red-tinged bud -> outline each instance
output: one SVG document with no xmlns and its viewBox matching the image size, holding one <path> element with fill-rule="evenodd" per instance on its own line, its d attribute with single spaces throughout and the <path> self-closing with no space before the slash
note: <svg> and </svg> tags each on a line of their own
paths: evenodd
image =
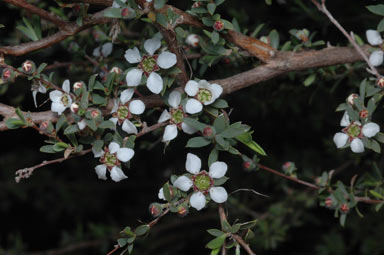
<svg viewBox="0 0 384 255">
<path fill-rule="evenodd" d="M 292 166 L 292 162 L 288 161 L 284 163 L 282 167 L 284 171 L 288 171 L 291 166 Z"/>
<path fill-rule="evenodd" d="M 213 132 L 212 128 L 208 126 L 209 127 L 205 127 L 203 130 L 203 136 L 208 137 L 212 136 Z"/>
<path fill-rule="evenodd" d="M 327 197 L 325 200 L 325 205 L 327 208 L 331 208 L 333 205 L 333 201 L 331 197 Z"/>
<path fill-rule="evenodd" d="M 194 4 L 193 2 L 192 8 L 197 8 L 202 6 L 202 2 L 195 2 Z"/>
<path fill-rule="evenodd" d="M 79 105 L 75 103 L 72 103 L 70 107 L 71 111 L 76 114 L 78 113 L 79 109 Z"/>
<path fill-rule="evenodd" d="M 2 78 L 4 82 L 13 81 L 15 76 L 15 74 L 13 70 L 9 68 L 5 68 L 4 70 L 3 68 L 2 77 Z"/>
<path fill-rule="evenodd" d="M 121 11 L 122 18 L 123 17 L 127 17 L 131 14 L 131 10 L 128 8 L 123 8 Z"/>
<path fill-rule="evenodd" d="M 75 82 L 73 86 L 74 90 L 80 89 L 83 88 L 84 84 L 84 82 L 80 81 L 76 82 Z"/>
<path fill-rule="evenodd" d="M 344 213 L 348 213 L 349 209 L 350 209 L 348 205 L 346 204 L 342 204 L 340 207 L 341 212 Z"/>
<path fill-rule="evenodd" d="M 34 62 L 30 60 L 25 61 L 22 65 L 22 69 L 24 73 L 30 74 L 34 72 L 36 68 Z"/>
<path fill-rule="evenodd" d="M 352 106 L 354 105 L 354 99 L 358 98 L 359 97 L 358 95 L 353 93 L 354 94 L 350 94 L 347 99 L 347 103 Z"/>
<path fill-rule="evenodd" d="M 49 122 L 48 121 L 44 121 L 40 124 L 39 129 L 42 131 L 46 131 L 49 126 Z"/>
<path fill-rule="evenodd" d="M 197 47 L 199 44 L 199 39 L 198 35 L 194 34 L 189 34 L 186 39 L 186 43 L 189 45 L 193 47 Z"/>
<path fill-rule="evenodd" d="M 378 87 L 383 88 L 384 86 L 384 77 L 382 77 L 378 79 L 376 83 Z"/>
<path fill-rule="evenodd" d="M 122 73 L 122 69 L 118 67 L 114 66 L 116 67 L 114 67 L 109 71 L 112 73 L 121 74 Z"/>
<path fill-rule="evenodd" d="M 155 218 L 160 216 L 162 212 L 162 206 L 158 203 L 152 203 L 149 207 L 149 211 L 151 215 Z"/>
<path fill-rule="evenodd" d="M 179 216 L 183 217 L 187 215 L 189 212 L 188 208 L 184 205 L 180 205 L 177 207 L 178 211 L 179 212 L 177 212 Z"/>
<path fill-rule="evenodd" d="M 246 169 L 250 169 L 251 166 L 251 162 L 250 161 L 247 161 L 243 162 L 243 167 Z"/>
<path fill-rule="evenodd" d="M 219 20 L 215 22 L 213 26 L 213 28 L 217 31 L 222 31 L 224 28 L 224 23 L 220 20 Z"/>
<path fill-rule="evenodd" d="M 94 118 L 94 119 L 100 116 L 100 112 L 97 110 L 92 110 L 91 113 L 92 118 Z"/>
<path fill-rule="evenodd" d="M 363 119 L 368 118 L 369 113 L 368 110 L 364 109 L 360 111 L 359 114 L 360 118 Z"/>
</svg>

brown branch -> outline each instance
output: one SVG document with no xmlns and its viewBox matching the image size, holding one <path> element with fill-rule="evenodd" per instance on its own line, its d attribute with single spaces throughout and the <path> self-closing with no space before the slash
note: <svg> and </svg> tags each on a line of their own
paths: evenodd
<svg viewBox="0 0 384 255">
<path fill-rule="evenodd" d="M 58 17 L 53 14 L 48 12 L 43 9 L 42 9 L 30 4 L 24 0 L 2 0 L 5 2 L 24 9 L 28 11 L 30 13 L 35 14 L 46 20 L 51 22 L 60 28 L 65 28 L 65 27 L 67 23 Z"/>
</svg>

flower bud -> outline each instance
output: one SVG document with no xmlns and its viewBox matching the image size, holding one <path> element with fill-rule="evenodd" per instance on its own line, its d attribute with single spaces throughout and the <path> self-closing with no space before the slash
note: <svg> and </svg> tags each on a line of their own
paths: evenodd
<svg viewBox="0 0 384 255">
<path fill-rule="evenodd" d="M 179 216 L 183 217 L 187 215 L 189 212 L 188 207 L 186 205 L 182 204 L 177 207 L 178 212 L 177 212 Z"/>
<path fill-rule="evenodd" d="M 199 44 L 199 39 L 198 35 L 194 34 L 189 34 L 186 39 L 186 43 L 189 45 L 193 47 L 197 47 Z"/>
<path fill-rule="evenodd" d="M 84 82 L 80 81 L 76 82 L 75 82 L 73 86 L 74 90 L 80 89 L 83 88 L 84 84 Z"/>
<path fill-rule="evenodd" d="M 202 132 L 204 137 L 208 138 L 212 138 L 215 134 L 215 130 L 210 126 L 206 126 L 203 130 L 203 132 Z"/>
<path fill-rule="evenodd" d="M 79 110 L 79 105 L 76 103 L 72 103 L 70 107 L 70 109 L 73 113 L 77 114 Z"/>
<path fill-rule="evenodd" d="M 384 86 L 384 77 L 380 77 L 377 81 L 376 83 L 378 87 L 383 88 Z"/>
<path fill-rule="evenodd" d="M 192 6 L 192 8 L 197 8 L 202 6 L 202 2 L 194 2 Z"/>
<path fill-rule="evenodd" d="M 97 110 L 92 110 L 91 113 L 92 118 L 94 118 L 94 119 L 100 116 L 100 112 Z"/>
<path fill-rule="evenodd" d="M 42 131 L 46 131 L 49 125 L 49 122 L 48 121 L 44 121 L 40 124 L 39 129 Z"/>
<path fill-rule="evenodd" d="M 250 161 L 246 161 L 244 162 L 243 163 L 243 167 L 248 170 L 248 168 L 249 170 L 252 164 Z"/>
<path fill-rule="evenodd" d="M 327 197 L 325 200 L 325 205 L 327 208 L 331 208 L 333 205 L 333 201 L 331 197 Z"/>
<path fill-rule="evenodd" d="M 270 45 L 271 42 L 269 37 L 267 36 L 261 36 L 259 40 L 265 43 Z"/>
<path fill-rule="evenodd" d="M 217 31 L 222 31 L 224 28 L 224 23 L 220 20 L 217 21 L 216 20 L 213 26 L 213 28 Z"/>
<path fill-rule="evenodd" d="M 22 69 L 24 73 L 30 74 L 34 72 L 36 68 L 36 67 L 33 61 L 29 60 L 25 61 L 22 65 Z"/>
<path fill-rule="evenodd" d="M 359 117 L 362 119 L 368 118 L 369 113 L 367 109 L 364 109 L 359 112 Z"/>
<path fill-rule="evenodd" d="M 116 67 L 114 67 L 110 70 L 110 74 L 111 73 L 121 74 L 122 73 L 122 69 L 118 67 L 114 66 Z"/>
<path fill-rule="evenodd" d="M 121 16 L 124 18 L 125 17 L 129 17 L 132 13 L 132 9 L 128 8 L 122 8 L 121 12 Z"/>
<path fill-rule="evenodd" d="M 354 94 L 350 94 L 347 99 L 347 103 L 352 106 L 354 105 L 354 99 L 358 98 L 359 97 L 358 95 L 353 93 Z"/>
<path fill-rule="evenodd" d="M 160 216 L 162 212 L 163 208 L 161 204 L 157 203 L 151 203 L 149 207 L 149 211 L 152 216 L 152 217 L 156 218 Z"/>
<path fill-rule="evenodd" d="M 282 167 L 284 171 L 288 171 L 291 167 L 292 166 L 292 162 L 288 161 L 284 163 Z"/>
<path fill-rule="evenodd" d="M 15 74 L 13 70 L 9 68 L 4 68 L 2 74 L 2 78 L 4 82 L 13 81 L 15 77 Z"/>
<path fill-rule="evenodd" d="M 341 212 L 344 213 L 348 213 L 349 209 L 350 209 L 348 205 L 346 204 L 342 204 L 340 207 Z"/>
</svg>

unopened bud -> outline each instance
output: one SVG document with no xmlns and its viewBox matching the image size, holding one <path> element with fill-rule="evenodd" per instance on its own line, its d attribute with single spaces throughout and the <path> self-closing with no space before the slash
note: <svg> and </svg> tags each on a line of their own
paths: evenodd
<svg viewBox="0 0 384 255">
<path fill-rule="evenodd" d="M 155 218 L 160 216 L 162 212 L 162 206 L 158 203 L 152 203 L 151 205 L 150 203 L 149 210 L 150 214 Z"/>
<path fill-rule="evenodd" d="M 187 36 L 186 41 L 187 44 L 193 47 L 197 47 L 199 44 L 199 39 L 198 35 L 194 34 L 191 34 Z"/>
<path fill-rule="evenodd" d="M 3 81 L 7 82 L 9 81 L 13 81 L 15 76 L 14 71 L 9 68 L 5 68 L 4 70 L 3 68 L 2 77 Z"/>
<path fill-rule="evenodd" d="M 36 67 L 33 61 L 29 60 L 25 61 L 22 65 L 22 69 L 24 73 L 30 74 L 34 72 L 36 68 Z"/>
<path fill-rule="evenodd" d="M 127 17 L 131 14 L 131 10 L 128 8 L 123 8 L 121 11 L 122 18 L 123 17 Z"/>
<path fill-rule="evenodd" d="M 333 201 L 331 197 L 327 197 L 325 200 L 325 205 L 327 208 L 331 208 L 333 205 Z"/>
<path fill-rule="evenodd" d="M 295 35 L 296 37 L 297 38 L 305 43 L 306 42 L 309 40 L 309 31 L 307 29 L 304 29 L 297 31 Z"/>
<path fill-rule="evenodd" d="M 349 211 L 349 206 L 346 204 L 342 204 L 340 207 L 341 212 L 346 213 Z"/>
<path fill-rule="evenodd" d="M 358 98 L 359 97 L 358 95 L 353 93 L 354 94 L 350 94 L 347 99 L 347 103 L 352 106 L 354 105 L 354 99 Z"/>
<path fill-rule="evenodd" d="M 250 169 L 251 166 L 251 162 L 250 161 L 247 161 L 243 162 L 243 167 L 246 169 Z"/>
<path fill-rule="evenodd" d="M 288 161 L 284 163 L 282 167 L 284 171 L 288 171 L 292 166 L 292 162 Z"/>
<path fill-rule="evenodd" d="M 177 212 L 179 216 L 183 217 L 187 215 L 189 212 L 188 208 L 184 205 L 180 205 L 177 207 L 178 211 L 179 212 Z"/>
<path fill-rule="evenodd" d="M 382 77 L 378 79 L 376 83 L 378 87 L 383 88 L 384 86 L 384 77 Z"/>
<path fill-rule="evenodd" d="M 48 121 L 44 121 L 40 124 L 39 129 L 42 131 L 46 131 L 49 126 L 49 122 Z"/>
<path fill-rule="evenodd" d="M 359 117 L 362 119 L 368 118 L 369 113 L 367 109 L 364 109 L 359 112 Z"/>
<path fill-rule="evenodd" d="M 211 126 L 208 126 L 204 128 L 203 131 L 203 136 L 207 138 L 211 138 L 215 135 L 215 131 L 214 130 Z"/>
<path fill-rule="evenodd" d="M 213 28 L 217 31 L 222 31 L 224 28 L 224 23 L 220 20 L 219 20 L 215 22 L 213 26 Z"/>
<path fill-rule="evenodd" d="M 202 2 L 194 2 L 192 6 L 192 8 L 197 8 L 202 6 Z"/>
<path fill-rule="evenodd" d="M 76 103 L 72 103 L 70 107 L 70 109 L 72 112 L 77 114 L 79 110 L 79 105 Z"/>
<path fill-rule="evenodd" d="M 100 116 L 100 112 L 97 110 L 92 110 L 91 113 L 92 118 L 94 118 L 94 119 Z"/>
<path fill-rule="evenodd" d="M 84 84 L 84 82 L 80 81 L 76 82 L 75 82 L 73 86 L 74 90 L 80 89 L 83 88 Z"/>
<path fill-rule="evenodd" d="M 109 71 L 112 73 L 121 74 L 122 73 L 122 69 L 118 67 L 114 66 L 116 67 L 114 67 Z"/>
<path fill-rule="evenodd" d="M 259 40 L 265 43 L 270 45 L 271 42 L 269 37 L 265 36 L 261 36 Z"/>
</svg>

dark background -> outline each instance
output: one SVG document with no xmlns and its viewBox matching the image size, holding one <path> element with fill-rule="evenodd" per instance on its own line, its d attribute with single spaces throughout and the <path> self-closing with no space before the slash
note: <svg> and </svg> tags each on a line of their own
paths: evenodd
<svg viewBox="0 0 384 255">
<path fill-rule="evenodd" d="M 149 203 L 157 200 L 158 190 L 171 174 L 184 174 L 187 136 L 181 135 L 164 151 L 160 138 L 162 134 L 161 129 L 138 139 L 136 146 L 136 155 L 132 160 L 130 169 L 123 169 L 129 178 L 119 183 L 98 180 L 94 171 L 98 161 L 89 155 L 37 169 L 31 178 L 16 184 L 14 180 L 14 171 L 63 155 L 48 155 L 38 152 L 45 138 L 31 129 L 0 132 L 0 254 L 44 254 L 43 251 L 77 245 L 85 247 L 65 254 L 103 254 L 112 249 L 119 231 L 128 225 L 133 227 L 151 220 L 148 210 Z M 303 86 L 304 78 L 313 71 L 304 71 L 279 77 L 242 90 L 225 97 L 233 109 L 230 117 L 233 122 L 238 121 L 251 125 L 255 131 L 253 138 L 269 153 L 260 163 L 279 170 L 286 160 L 296 162 L 300 178 L 313 182 L 322 172 L 346 165 L 336 176 L 347 184 L 354 174 L 362 175 L 371 170 L 373 159 L 383 163 L 381 156 L 370 152 L 359 155 L 352 154 L 349 149 L 337 150 L 332 141 L 333 134 L 339 131 L 340 113 L 335 113 L 335 109 L 351 92 L 355 92 L 364 72 L 360 64 L 321 69 L 315 83 L 308 88 Z M 384 254 L 382 235 L 384 230 L 383 211 L 375 212 L 372 206 L 358 205 L 365 217 L 361 218 L 353 211 L 349 214 L 346 227 L 341 227 L 331 211 L 319 206 L 316 192 L 263 171 L 249 172 L 243 170 L 241 160 L 226 154 L 220 158 L 228 163 L 230 180 L 224 185 L 229 192 L 242 188 L 253 189 L 271 197 L 266 198 L 247 192 L 238 192 L 230 196 L 227 206 L 230 221 L 260 219 L 255 229 L 256 238 L 250 244 L 257 254 Z M 261 23 L 266 23 L 260 35 L 267 35 L 272 28 L 278 30 L 281 43 L 291 39 L 288 30 L 306 28 L 311 31 L 317 31 L 316 40 L 323 40 L 334 45 L 346 45 L 347 41 L 308 1 L 289 1 L 285 4 L 274 3 L 269 7 L 262 1 L 249 0 L 228 1 L 217 10 L 226 19 L 236 17 L 242 27 L 251 32 Z M 209 207 L 199 212 L 192 210 L 188 216 L 183 218 L 170 215 L 161 220 L 146 239 L 135 244 L 135 254 L 210 254 L 204 247 L 211 237 L 204 229 L 219 228 L 219 221 L 216 207 L 212 202 Z M 375 28 L 380 18 L 369 13 L 364 6 L 377 1 L 329 1 L 328 8 L 345 28 L 354 32 L 365 39 L 365 29 Z M 2 103 L 18 106 L 23 110 L 34 109 L 29 82 L 25 79 L 17 79 L 0 98 Z M 0 23 L 7 27 L 0 29 L 1 45 L 16 44 L 21 36 L 16 37 L 13 31 L 23 13 L 0 2 Z M 73 60 L 65 42 L 49 49 L 18 58 L 6 59 L 16 65 L 27 59 L 33 59 L 36 63 Z M 222 63 L 209 69 L 204 78 L 208 80 L 228 77 L 232 74 L 247 70 L 256 65 L 256 60 L 245 58 L 238 62 Z M 79 67 L 72 70 L 58 69 L 58 85 L 66 78 L 70 78 L 71 83 L 79 79 L 88 80 L 85 67 Z M 90 54 L 98 44 L 89 39 L 76 38 L 82 41 Z M 209 150 L 190 150 L 207 162 Z M 142 25 L 136 23 L 130 28 L 139 33 Z M 189 4 L 183 7 L 177 0 L 169 3 L 185 9 Z M 48 96 L 39 94 L 38 101 L 43 102 Z M 51 103 L 46 103 L 40 110 L 48 110 Z M 240 148 L 246 153 L 251 154 L 246 148 Z M 379 110 L 376 119 L 381 119 Z M 125 50 L 121 44 L 116 47 Z"/>
</svg>

